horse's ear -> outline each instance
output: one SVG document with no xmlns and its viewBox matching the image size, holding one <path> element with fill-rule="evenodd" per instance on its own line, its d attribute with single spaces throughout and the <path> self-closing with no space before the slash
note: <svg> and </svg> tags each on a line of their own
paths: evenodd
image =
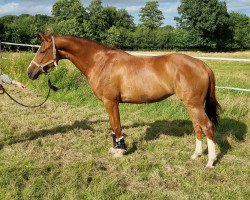
<svg viewBox="0 0 250 200">
<path fill-rule="evenodd" d="M 43 41 L 47 41 L 49 40 L 45 37 L 47 36 L 40 32 L 37 34 L 40 36 Z"/>
</svg>

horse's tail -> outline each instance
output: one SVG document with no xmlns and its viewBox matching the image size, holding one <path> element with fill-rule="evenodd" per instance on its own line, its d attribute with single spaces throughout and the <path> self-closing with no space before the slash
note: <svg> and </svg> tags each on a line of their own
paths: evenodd
<svg viewBox="0 0 250 200">
<path fill-rule="evenodd" d="M 221 109 L 221 107 L 216 98 L 215 93 L 215 77 L 213 72 L 207 65 L 207 70 L 209 77 L 209 85 L 206 97 L 205 107 L 205 111 L 208 117 L 212 122 L 215 126 L 219 124 L 219 112 Z"/>
</svg>

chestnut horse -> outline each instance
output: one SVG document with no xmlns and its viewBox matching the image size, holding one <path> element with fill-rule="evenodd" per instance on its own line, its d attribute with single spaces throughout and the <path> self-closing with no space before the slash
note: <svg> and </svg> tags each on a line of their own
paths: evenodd
<svg viewBox="0 0 250 200">
<path fill-rule="evenodd" d="M 207 167 L 212 167 L 216 158 L 213 127 L 218 123 L 218 113 L 219 105 L 215 96 L 215 78 L 211 69 L 202 61 L 186 55 L 174 53 L 174 54 L 150 57 L 139 57 L 131 55 L 123 51 L 106 46 L 93 41 L 82 38 L 69 36 L 55 36 L 39 34 L 42 39 L 41 45 L 27 70 L 29 78 L 33 80 L 38 78 L 40 74 L 47 74 L 50 68 L 54 67 L 60 59 L 69 59 L 86 77 L 96 97 L 103 101 L 105 107 L 108 113 L 113 136 L 113 143 L 114 147 L 112 153 L 120 153 L 116 155 L 122 155 L 126 148 L 125 141 L 122 134 L 119 111 L 119 103 L 148 103 L 161 101 L 174 94 L 179 97 L 186 107 L 192 121 L 194 130 L 196 134 L 196 146 L 195 151 L 191 158 L 195 159 L 202 154 L 202 132 L 204 132 L 207 138 L 208 148 L 208 160 Z"/>
</svg>

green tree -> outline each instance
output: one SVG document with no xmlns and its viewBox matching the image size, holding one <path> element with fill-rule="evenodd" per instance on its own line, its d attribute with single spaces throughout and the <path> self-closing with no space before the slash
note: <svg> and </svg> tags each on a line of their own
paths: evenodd
<svg viewBox="0 0 250 200">
<path fill-rule="evenodd" d="M 109 30 L 106 31 L 104 36 L 103 37 L 103 42 L 117 48 L 126 49 L 127 49 L 129 44 L 127 43 L 129 34 L 128 35 L 128 30 L 124 28 L 112 26 Z"/>
<path fill-rule="evenodd" d="M 37 15 L 33 16 L 25 14 L 23 14 L 19 16 L 5 16 L 0 18 L 0 40 L 3 41 L 13 42 L 24 43 L 28 43 L 37 44 L 37 33 L 40 31 L 44 31 L 49 23 L 50 23 L 51 16 L 41 15 Z"/>
<path fill-rule="evenodd" d="M 128 12 L 126 9 L 119 9 L 118 8 L 117 13 L 115 24 L 116 27 L 131 28 L 133 28 L 135 26 L 134 23 L 133 18 Z"/>
<path fill-rule="evenodd" d="M 52 15 L 57 18 L 61 20 L 68 20 L 74 18 L 79 22 L 81 22 L 85 19 L 88 19 L 88 15 L 82 4 L 80 0 L 57 0 L 53 6 L 52 9 Z"/>
<path fill-rule="evenodd" d="M 111 28 L 113 26 L 124 28 L 130 28 L 134 27 L 133 17 L 126 11 L 128 10 L 122 9 L 116 9 L 116 8 L 112 6 L 107 6 L 109 7 L 105 7 L 103 10 L 105 17 L 105 21 L 106 21 L 109 28 Z"/>
<path fill-rule="evenodd" d="M 94 15 L 95 14 L 103 11 L 102 1 L 100 0 L 92 0 L 89 5 L 88 9 L 90 13 L 90 15 Z"/>
<path fill-rule="evenodd" d="M 79 24 L 75 18 L 72 18 L 72 19 L 56 21 L 47 26 L 47 31 L 54 34 L 69 35 L 79 35 L 81 31 L 79 25 Z"/>
<path fill-rule="evenodd" d="M 244 49 L 249 48 L 250 48 L 250 17 L 247 16 L 247 15 L 236 12 L 232 12 L 231 14 L 230 12 L 230 18 L 231 18 L 234 30 L 234 44 L 235 42 L 234 48 Z"/>
<path fill-rule="evenodd" d="M 153 30 L 145 26 L 141 26 L 143 25 L 136 27 L 134 34 L 134 45 L 136 49 L 147 50 L 152 50 L 156 49 L 156 34 L 155 30 Z"/>
<path fill-rule="evenodd" d="M 88 8 L 89 13 L 90 17 L 88 23 L 87 21 L 86 26 L 89 28 L 86 30 L 90 31 L 86 35 L 91 37 L 90 38 L 95 40 L 97 41 L 101 41 L 102 38 L 101 37 L 104 31 L 108 29 L 109 29 L 109 25 L 107 21 L 105 20 L 107 19 L 102 5 L 102 1 L 100 0 L 92 0 Z"/>
<path fill-rule="evenodd" d="M 30 15 L 25 14 L 12 18 L 15 20 L 5 25 L 6 37 L 7 41 L 11 42 L 20 43 L 32 43 L 32 39 L 36 37 L 37 33 L 37 27 L 35 21 L 35 17 Z"/>
<path fill-rule="evenodd" d="M 53 33 L 60 34 L 66 34 L 84 36 L 86 31 L 84 29 L 83 23 L 90 18 L 86 10 L 83 6 L 80 0 L 57 0 L 53 6 L 52 9 L 53 20 L 50 21 L 52 22 L 48 25 L 47 30 Z"/>
<path fill-rule="evenodd" d="M 180 50 L 184 50 L 197 48 L 197 47 L 193 42 L 196 38 L 195 36 L 191 34 L 192 33 L 187 30 L 182 28 L 175 28 L 173 31 L 173 38 L 174 48 Z"/>
<path fill-rule="evenodd" d="M 174 28 L 171 26 L 163 26 L 165 27 L 161 27 L 155 30 L 156 34 L 155 35 L 155 44 L 156 44 L 155 48 L 160 50 L 167 49 L 173 49 L 174 47 Z"/>
<path fill-rule="evenodd" d="M 108 7 L 103 8 L 103 12 L 105 16 L 105 20 L 109 29 L 110 28 L 113 26 L 115 26 L 116 21 L 117 17 L 117 10 L 116 8 L 112 6 L 108 6 Z"/>
<path fill-rule="evenodd" d="M 0 20 L 0 41 L 4 41 L 5 39 L 5 25 L 1 17 Z"/>
<path fill-rule="evenodd" d="M 9 16 L 4 16 L 0 18 L 1 30 L 0 28 L 1 36 L 0 41 L 13 41 L 12 38 L 13 40 L 12 33 L 10 31 L 10 24 L 11 24 L 19 17 L 15 16 L 7 15 Z"/>
<path fill-rule="evenodd" d="M 159 5 L 157 1 L 150 1 L 146 3 L 145 7 L 141 8 L 139 16 L 140 16 L 140 20 L 144 26 L 145 26 L 150 29 L 154 29 L 159 27 L 163 24 L 162 19 L 163 21 L 164 17 L 161 10 L 160 12 L 159 8 L 158 10 Z"/>
<path fill-rule="evenodd" d="M 38 14 L 34 16 L 33 15 L 35 22 L 36 30 L 37 34 L 39 32 L 44 32 L 48 29 L 47 28 L 51 22 L 52 17 L 50 16 Z M 34 37 L 36 38 L 32 38 L 31 42 L 34 44 L 36 44 L 40 43 L 40 38 L 38 37 Z"/>
<path fill-rule="evenodd" d="M 37 30 L 39 31 L 43 31 L 50 22 L 50 21 L 52 17 L 45 15 L 38 14 L 34 16 L 36 25 L 37 26 Z"/>
<path fill-rule="evenodd" d="M 181 0 L 181 4 L 178 8 L 178 12 L 181 16 L 175 18 L 178 26 L 187 30 L 194 36 L 194 40 L 192 42 L 192 46 L 196 46 L 197 48 L 216 49 L 226 49 L 232 40 L 232 28 L 229 13 L 228 15 L 226 3 L 218 0 Z"/>
</svg>

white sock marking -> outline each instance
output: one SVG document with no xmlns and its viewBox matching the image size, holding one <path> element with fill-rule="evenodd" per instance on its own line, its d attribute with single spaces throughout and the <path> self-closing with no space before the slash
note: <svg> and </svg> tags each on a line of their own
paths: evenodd
<svg viewBox="0 0 250 200">
<path fill-rule="evenodd" d="M 200 140 L 196 138 L 196 145 L 194 154 L 191 156 L 191 159 L 195 159 L 201 155 L 202 155 L 202 140 Z"/>
<path fill-rule="evenodd" d="M 202 153 L 202 140 L 200 140 L 196 138 L 196 146 L 195 153 L 199 154 L 200 156 Z"/>
<path fill-rule="evenodd" d="M 213 164 L 216 159 L 215 145 L 214 141 L 208 138 L 207 137 L 208 149 L 208 160 L 207 167 L 213 167 Z"/>
</svg>

